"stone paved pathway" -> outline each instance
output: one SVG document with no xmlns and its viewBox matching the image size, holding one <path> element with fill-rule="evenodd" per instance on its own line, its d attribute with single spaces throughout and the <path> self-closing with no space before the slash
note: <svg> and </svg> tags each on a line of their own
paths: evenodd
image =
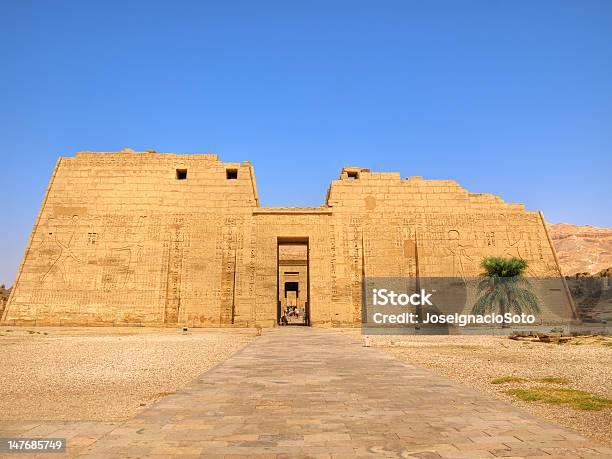
<svg viewBox="0 0 612 459">
<path fill-rule="evenodd" d="M 291 327 L 264 331 L 263 336 L 225 362 L 205 373 L 183 390 L 167 397 L 130 420 L 117 425 L 99 423 L 100 434 L 87 437 L 82 428 L 74 438 L 89 439 L 71 453 L 89 457 L 117 458 L 153 456 L 231 457 L 236 456 L 261 457 L 371 457 L 468 458 L 505 456 L 520 457 L 612 457 L 612 449 L 600 447 L 576 433 L 533 417 L 503 402 L 495 400 L 421 369 L 399 361 L 376 348 L 365 348 L 341 333 L 330 330 Z M 52 432 L 52 436 L 60 436 L 67 426 Z"/>
</svg>

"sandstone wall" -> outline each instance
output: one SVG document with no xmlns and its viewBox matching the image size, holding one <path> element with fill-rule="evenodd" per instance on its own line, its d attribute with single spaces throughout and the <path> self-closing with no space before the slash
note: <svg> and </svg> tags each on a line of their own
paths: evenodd
<svg viewBox="0 0 612 459">
<path fill-rule="evenodd" d="M 528 276 L 535 279 L 546 278 L 555 280 L 535 283 L 537 293 L 545 304 L 555 306 L 545 316 L 550 320 L 575 315 L 541 212 L 526 212 L 523 205 L 505 203 L 498 196 L 470 193 L 453 180 L 424 180 L 420 177 L 410 177 L 402 181 L 398 173 L 373 173 L 366 169 L 345 168 L 340 179 L 333 182 L 328 193 L 327 204 L 333 208 L 335 226 L 341 229 L 339 240 L 344 239 L 344 249 L 350 248 L 336 263 L 342 273 L 352 272 L 353 282 L 358 282 L 358 270 L 368 277 L 418 277 L 425 282 L 430 278 L 453 277 L 464 279 L 469 292 L 465 312 L 474 303 L 476 278 L 482 270 L 480 263 L 485 256 L 513 256 L 523 258 L 529 262 Z M 357 289 L 353 289 L 352 302 L 356 311 L 359 307 Z M 344 301 L 348 296 L 343 292 L 337 301 Z M 363 256 L 359 256 L 360 239 L 363 247 Z M 347 288 L 343 281 L 339 288 Z"/>
<path fill-rule="evenodd" d="M 336 326 L 357 324 L 360 320 L 362 276 L 404 276 L 409 277 L 454 276 L 467 279 L 480 273 L 479 261 L 487 255 L 512 255 L 528 259 L 532 275 L 559 277 L 559 268 L 540 213 L 525 211 L 521 205 L 505 204 L 499 197 L 470 193 L 451 180 L 401 179 L 398 173 L 372 173 L 365 169 L 345 167 L 339 180 L 332 181 L 325 204 L 319 208 L 260 208 L 251 163 L 223 163 L 214 155 L 181 155 L 126 151 L 117 153 L 79 153 L 73 158 L 60 158 L 54 172 L 4 316 L 7 323 L 126 324 L 213 326 L 273 326 L 277 320 L 278 242 L 309 242 L 308 266 L 310 318 L 313 325 Z M 557 289 L 540 293 L 570 311 L 571 307 L 564 284 Z"/>
<path fill-rule="evenodd" d="M 191 314 L 195 307 L 202 322 L 226 322 L 231 303 L 228 294 L 229 276 L 225 272 L 235 264 L 236 228 L 258 203 L 250 164 L 222 163 L 213 155 L 184 155 L 123 152 L 119 153 L 79 153 L 73 158 L 61 158 L 56 167 L 29 243 L 5 317 L 9 321 L 49 323 L 176 323 L 180 303 L 181 314 Z M 187 178 L 179 181 L 177 173 L 187 169 Z M 228 171 L 237 171 L 237 179 L 228 179 Z"/>
</svg>

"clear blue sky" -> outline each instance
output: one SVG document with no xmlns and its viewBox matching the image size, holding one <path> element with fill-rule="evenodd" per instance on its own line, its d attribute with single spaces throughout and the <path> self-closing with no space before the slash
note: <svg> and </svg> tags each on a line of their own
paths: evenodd
<svg viewBox="0 0 612 459">
<path fill-rule="evenodd" d="M 0 5 L 0 150 L 2 155 L 0 249 L 0 283 L 12 283 L 56 158 L 80 150 L 152 149 L 182 153 L 215 151 L 224 160 L 254 162 L 261 200 L 264 206 L 316 206 L 323 203 L 327 186 L 345 164 L 440 179 L 455 179 L 471 191 L 496 193 L 508 201 L 525 203 L 529 209 L 542 209 L 549 221 L 612 226 L 610 172 L 612 164 L 612 1 L 524 1 L 312 1 L 110 1 L 88 2 L 1 0 Z"/>
</svg>

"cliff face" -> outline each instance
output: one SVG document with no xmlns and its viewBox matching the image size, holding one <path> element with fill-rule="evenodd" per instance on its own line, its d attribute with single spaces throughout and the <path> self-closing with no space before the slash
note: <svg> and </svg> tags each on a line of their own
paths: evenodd
<svg viewBox="0 0 612 459">
<path fill-rule="evenodd" d="M 569 276 L 581 273 L 596 274 L 612 266 L 612 228 L 604 228 L 589 226 L 579 226 L 561 223 L 562 224 L 549 224 L 549 231 L 564 275 Z"/>
</svg>

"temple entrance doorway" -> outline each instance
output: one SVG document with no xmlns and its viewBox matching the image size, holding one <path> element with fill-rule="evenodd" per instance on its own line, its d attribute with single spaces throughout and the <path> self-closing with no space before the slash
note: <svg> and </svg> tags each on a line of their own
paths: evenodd
<svg viewBox="0 0 612 459">
<path fill-rule="evenodd" d="M 310 325 L 309 284 L 309 247 L 307 238 L 278 238 L 277 253 L 277 324 L 282 325 L 297 325 L 306 326 Z"/>
</svg>

